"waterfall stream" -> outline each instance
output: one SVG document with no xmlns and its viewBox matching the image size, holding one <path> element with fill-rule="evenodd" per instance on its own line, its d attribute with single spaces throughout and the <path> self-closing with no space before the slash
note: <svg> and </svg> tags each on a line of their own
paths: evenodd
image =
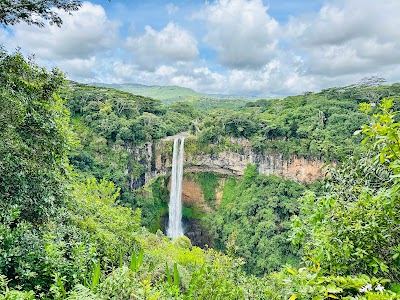
<svg viewBox="0 0 400 300">
<path fill-rule="evenodd" d="M 171 181 L 171 187 L 169 207 L 169 219 L 167 232 L 167 236 L 172 238 L 176 238 L 183 235 L 182 220 L 182 188 L 183 166 L 184 141 L 184 137 L 178 137 L 174 139 L 173 152 L 172 168 Z"/>
</svg>

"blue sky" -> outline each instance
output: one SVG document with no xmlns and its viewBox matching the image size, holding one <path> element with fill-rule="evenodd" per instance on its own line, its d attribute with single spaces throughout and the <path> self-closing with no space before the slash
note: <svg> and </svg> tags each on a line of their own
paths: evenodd
<svg viewBox="0 0 400 300">
<path fill-rule="evenodd" d="M 47 67 L 56 66 L 65 72 L 70 79 L 86 83 L 95 82 L 120 83 L 127 82 L 151 85 L 178 85 L 192 88 L 200 92 L 258 96 L 263 97 L 281 96 L 319 90 L 327 87 L 347 85 L 358 82 L 364 77 L 377 75 L 386 78 L 389 83 L 400 81 L 400 0 L 236 0 L 195 0 L 163 1 L 95 0 L 83 2 L 82 8 L 71 16 L 61 12 L 65 24 L 60 28 L 49 26 L 38 28 L 22 24 L 0 30 L 0 43 L 11 51 L 19 46 L 24 54 L 35 54 L 37 62 Z"/>
</svg>

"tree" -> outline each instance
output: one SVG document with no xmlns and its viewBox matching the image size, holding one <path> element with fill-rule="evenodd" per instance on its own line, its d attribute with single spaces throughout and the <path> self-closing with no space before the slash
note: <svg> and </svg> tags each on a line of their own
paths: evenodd
<svg viewBox="0 0 400 300">
<path fill-rule="evenodd" d="M 9 55 L 0 48 L 0 128 L 3 128 L 0 132 L 0 208 L 6 210 L 18 206 L 21 214 L 19 218 L 39 223 L 55 213 L 55 209 L 63 202 L 63 187 L 67 170 L 67 151 L 69 146 L 70 136 L 68 121 L 68 113 L 62 104 L 62 100 L 55 94 L 63 82 L 63 76 L 56 69 L 49 73 L 35 65 L 31 60 L 27 60 L 19 53 Z"/>
<path fill-rule="evenodd" d="M 54 24 L 60 27 L 62 24 L 62 20 L 58 13 L 57 9 L 68 12 L 77 11 L 80 7 L 82 3 L 78 0 L 4 0 L 0 2 L 0 24 L 5 26 L 10 25 L 15 25 L 23 21 L 30 25 L 35 25 L 41 27 L 45 25 L 44 21 L 49 21 L 52 26 Z"/>
<path fill-rule="evenodd" d="M 357 85 L 360 87 L 376 87 L 381 85 L 386 82 L 386 79 L 378 76 L 372 76 L 370 77 L 366 77 L 362 78 L 360 82 Z"/>
<path fill-rule="evenodd" d="M 293 218 L 293 231 L 292 240 L 297 243 L 302 244 L 306 261 L 319 264 L 331 274 L 357 274 L 361 273 L 388 278 L 396 282 L 400 282 L 400 198 L 398 192 L 399 187 L 400 129 L 400 123 L 395 121 L 395 112 L 391 111 L 394 101 L 383 99 L 379 106 L 379 112 L 374 114 L 372 123 L 363 127 L 360 131 L 366 136 L 364 143 L 370 140 L 375 149 L 374 158 L 367 155 L 360 159 L 353 158 L 346 162 L 335 170 L 331 169 L 332 178 L 328 182 L 328 193 L 321 197 L 310 194 L 300 200 L 300 215 Z M 362 110 L 367 113 L 372 112 L 371 104 L 362 104 Z"/>
<path fill-rule="evenodd" d="M 120 254 L 129 254 L 137 247 L 136 232 L 140 226 L 140 209 L 134 211 L 129 208 L 116 205 L 118 203 L 117 199 L 119 196 L 119 189 L 115 187 L 113 183 L 103 179 L 99 182 L 93 178 L 88 178 L 85 183 L 77 183 L 73 186 L 72 193 L 74 199 L 71 208 L 73 212 L 73 219 L 85 232 L 89 232 L 95 242 L 98 246 L 99 252 L 113 261 L 117 261 Z"/>
<path fill-rule="evenodd" d="M 208 228 L 215 239 L 216 248 L 238 256 L 245 259 L 244 270 L 249 273 L 260 275 L 280 269 L 282 265 L 289 263 L 293 265 L 298 263 L 298 251 L 287 241 L 290 216 L 297 213 L 297 205 L 295 200 L 303 193 L 304 187 L 292 181 L 282 179 L 276 176 L 258 175 L 257 165 L 248 165 L 242 180 L 239 184 L 230 179 L 224 187 L 222 200 L 220 205 L 206 220 Z"/>
<path fill-rule="evenodd" d="M 365 125 L 361 131 L 366 137 L 363 141 L 364 143 L 371 139 L 374 143 L 374 147 L 380 152 L 379 157 L 380 164 L 386 162 L 390 163 L 389 168 L 395 173 L 395 178 L 399 178 L 400 170 L 400 122 L 396 122 L 396 114 L 393 110 L 394 103 L 393 99 L 383 99 L 379 106 L 380 113 L 374 115 L 374 122 L 370 125 Z M 362 111 L 368 114 L 372 111 L 372 106 L 369 104 L 364 104 L 360 107 Z"/>
</svg>

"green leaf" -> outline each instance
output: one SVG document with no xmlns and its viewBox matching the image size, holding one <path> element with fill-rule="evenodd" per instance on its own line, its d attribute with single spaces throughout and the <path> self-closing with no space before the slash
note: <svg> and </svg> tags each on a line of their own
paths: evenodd
<svg viewBox="0 0 400 300">
<path fill-rule="evenodd" d="M 379 160 L 382 165 L 385 161 L 385 154 L 383 153 L 382 152 L 379 156 Z"/>
<path fill-rule="evenodd" d="M 137 260 L 136 253 L 137 252 L 133 251 L 131 256 L 130 269 L 132 272 L 136 272 L 137 270 Z"/>
<path fill-rule="evenodd" d="M 166 269 L 167 281 L 171 286 L 172 284 L 172 280 L 170 272 L 167 261 L 166 264 Z"/>
<path fill-rule="evenodd" d="M 138 255 L 137 266 L 139 269 L 141 265 L 142 265 L 144 256 L 144 251 L 145 250 L 141 249 Z"/>
<path fill-rule="evenodd" d="M 119 260 L 119 268 L 122 268 L 123 264 L 123 258 L 122 253 L 120 253 Z"/>
<path fill-rule="evenodd" d="M 339 293 L 343 292 L 343 289 L 338 287 L 334 284 L 329 284 L 326 288 L 327 292 L 330 293 Z"/>
<path fill-rule="evenodd" d="M 95 266 L 94 265 L 93 271 L 91 283 L 91 290 L 93 291 L 99 283 L 101 271 L 100 262 L 99 260 Z"/>
<path fill-rule="evenodd" d="M 179 280 L 180 282 L 179 274 L 177 266 L 177 263 L 174 263 L 174 286 L 177 288 L 179 288 Z"/>
</svg>

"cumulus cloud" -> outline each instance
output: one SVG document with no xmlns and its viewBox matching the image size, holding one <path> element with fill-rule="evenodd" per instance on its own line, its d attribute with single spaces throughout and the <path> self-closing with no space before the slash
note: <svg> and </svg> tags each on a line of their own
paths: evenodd
<svg viewBox="0 0 400 300">
<path fill-rule="evenodd" d="M 171 17 L 194 16 L 190 6 L 177 6 L 175 1 L 166 1 L 164 5 L 153 6 L 149 17 L 141 11 L 128 11 L 129 5 L 123 5 L 124 13 L 112 11 L 110 15 L 124 16 L 125 22 L 120 38 L 120 24 L 109 19 L 103 7 L 85 1 L 82 9 L 70 15 L 59 12 L 64 22 L 62 27 L 49 26 L 41 28 L 20 24 L 7 30 L 0 28 L 0 42 L 10 50 L 20 46 L 23 52 L 35 53 L 39 63 L 47 67 L 56 65 L 72 79 L 87 82 L 99 81 L 120 83 L 131 82 L 152 85 L 181 85 L 201 92 L 264 96 L 295 94 L 333 86 L 347 85 L 359 81 L 362 77 L 375 75 L 382 76 L 393 82 L 400 78 L 400 21 L 397 15 L 400 10 L 400 0 L 375 1 L 371 0 L 326 0 L 318 11 L 300 15 L 296 15 L 279 22 L 271 16 L 265 0 L 213 0 L 195 6 L 195 18 L 182 19 L 182 23 L 171 22 Z M 138 34 L 138 27 L 143 28 L 146 23 L 145 32 Z M 168 25 L 162 28 L 158 27 L 160 23 Z"/>
<path fill-rule="evenodd" d="M 363 72 L 376 72 L 386 65 L 400 65 L 400 33 L 397 29 L 400 25 L 400 20 L 397 16 L 397 12 L 400 11 L 400 2 L 396 0 L 378 1 L 352 0 L 330 2 L 324 5 L 317 14 L 311 14 L 291 19 L 287 27 L 288 37 L 294 39 L 293 47 L 297 47 L 305 53 L 304 58 L 309 67 L 309 72 L 313 74 L 333 76 L 338 76 Z"/>
<path fill-rule="evenodd" d="M 157 67 L 153 70 L 145 70 L 136 65 L 120 61 L 113 64 L 113 75 L 109 78 L 110 82 L 120 83 L 123 82 L 140 82 L 141 84 L 154 85 L 176 85 L 194 89 L 194 90 L 199 91 L 213 93 L 220 92 L 223 87 L 224 76 L 210 70 L 205 66 L 198 66 L 191 62 L 179 62 L 172 65 L 167 65 L 163 64 Z"/>
<path fill-rule="evenodd" d="M 248 69 L 235 69 L 224 71 L 216 71 L 209 68 L 206 62 L 181 62 L 170 65 L 163 64 L 152 70 L 145 70 L 136 65 L 132 64 L 119 62 L 114 65 L 114 74 L 111 79 L 114 82 L 138 82 L 149 85 L 176 85 L 194 89 L 199 92 L 217 94 L 227 94 L 259 96 L 268 96 L 285 95 L 289 93 L 300 93 L 309 90 L 315 90 L 315 83 L 312 77 L 302 75 L 302 64 L 300 58 L 287 53 L 285 53 L 256 70 Z"/>
<path fill-rule="evenodd" d="M 209 93 L 223 93 L 227 87 L 226 84 L 226 79 L 225 75 L 215 72 L 211 71 L 208 67 L 204 66 L 187 66 L 184 68 L 178 69 L 178 70 L 171 79 L 170 82 L 173 85 L 185 86 L 186 87 L 191 88 L 197 91 L 203 91 Z"/>
<path fill-rule="evenodd" d="M 168 3 L 166 6 L 167 13 L 170 15 L 172 15 L 176 13 L 176 11 L 177 13 L 179 9 L 180 8 L 172 3 Z"/>
<path fill-rule="evenodd" d="M 19 46 L 23 49 L 28 49 L 42 59 L 86 59 L 91 57 L 97 52 L 114 46 L 118 40 L 118 32 L 119 24 L 108 19 L 103 7 L 85 1 L 80 9 L 71 15 L 62 11 L 58 12 L 63 20 L 63 24 L 60 28 L 56 26 L 47 26 L 43 28 L 34 27 L 24 24 L 17 25 L 14 29 L 14 35 L 12 43 Z"/>
<path fill-rule="evenodd" d="M 146 84 L 151 85 L 158 84 L 162 85 L 167 84 L 171 84 L 170 80 L 178 70 L 174 67 L 169 65 L 162 65 L 151 71 L 141 69 L 139 66 L 132 64 L 124 62 L 119 61 L 114 63 L 112 71 L 113 73 L 111 81 L 116 83 L 127 82 L 139 82 L 142 84 Z"/>
<path fill-rule="evenodd" d="M 300 57 L 299 57 L 287 52 L 283 52 L 261 68 L 257 70 L 249 70 L 251 69 L 241 70 L 236 69 L 230 70 L 227 74 L 227 79 L 230 93 L 257 96 L 269 96 L 284 95 L 292 93 L 300 93 L 309 90 L 315 90 L 315 83 L 313 77 L 309 76 L 305 76 L 303 69 L 303 63 Z"/>
<path fill-rule="evenodd" d="M 264 6 L 262 0 L 220 0 L 213 4 L 208 5 L 200 17 L 206 21 L 208 30 L 205 40 L 207 44 L 218 52 L 218 61 L 223 65 L 230 68 L 260 68 L 273 59 L 277 51 L 278 41 L 279 25 L 277 21 L 267 14 L 267 6 Z"/>
<path fill-rule="evenodd" d="M 136 37 L 128 37 L 126 41 L 126 48 L 134 54 L 135 61 L 144 68 L 153 69 L 157 66 L 165 62 L 190 61 L 197 59 L 199 52 L 197 46 L 197 42 L 195 38 L 191 33 L 172 22 L 169 22 L 166 27 L 159 31 L 154 30 L 150 25 L 145 27 L 146 32 L 142 36 Z"/>
<path fill-rule="evenodd" d="M 90 56 L 92 57 L 82 59 L 80 58 L 66 59 L 61 61 L 58 67 L 64 71 L 69 78 L 74 78 L 82 80 L 86 78 L 94 77 L 95 73 L 94 71 L 95 67 L 98 62 L 95 56 Z"/>
<path fill-rule="evenodd" d="M 137 70 L 136 66 L 127 63 L 119 62 L 114 62 L 113 65 L 112 69 L 113 75 L 112 74 L 113 81 L 111 81 L 115 83 L 126 82 L 135 82 L 133 77 L 137 74 Z"/>
</svg>

